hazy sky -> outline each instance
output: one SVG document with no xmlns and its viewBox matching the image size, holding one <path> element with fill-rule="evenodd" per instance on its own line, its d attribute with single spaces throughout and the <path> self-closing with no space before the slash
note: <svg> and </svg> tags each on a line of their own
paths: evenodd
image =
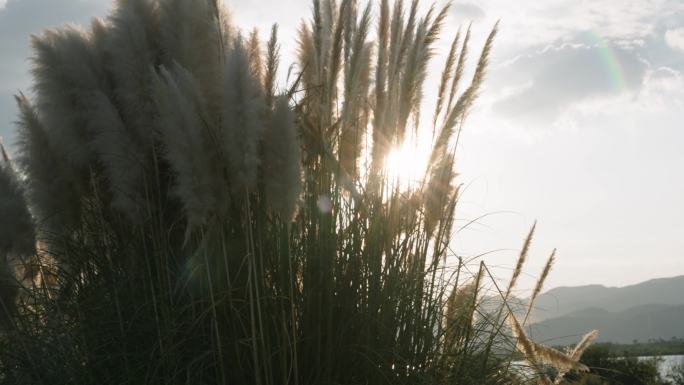
<svg viewBox="0 0 684 385">
<path fill-rule="evenodd" d="M 459 233 L 453 246 L 464 255 L 475 255 L 499 249 L 485 258 L 498 267 L 496 273 L 507 277 L 526 231 L 535 218 L 540 222 L 526 273 L 537 274 L 551 249 L 558 247 L 558 260 L 546 287 L 594 283 L 624 285 L 652 278 L 684 274 L 684 8 L 682 0 L 544 0 L 486 0 L 478 1 L 456 1 L 439 48 L 443 54 L 458 26 L 472 20 L 477 49 L 496 19 L 502 20 L 485 89 L 465 128 L 458 157 L 459 180 L 467 186 L 458 218 L 460 224 L 487 215 Z M 0 0 L 0 134 L 11 144 L 15 111 L 12 94 L 29 88 L 29 34 L 67 22 L 86 23 L 92 15 L 105 15 L 111 3 L 104 0 Z M 264 36 L 274 21 L 280 23 L 283 63 L 290 63 L 295 49 L 294 33 L 301 19 L 310 17 L 310 0 L 228 0 L 235 22 L 243 28 L 259 27 Z M 429 99 L 435 86 L 433 78 L 426 86 Z M 444 56 L 439 56 L 436 62 L 441 67 Z"/>
</svg>

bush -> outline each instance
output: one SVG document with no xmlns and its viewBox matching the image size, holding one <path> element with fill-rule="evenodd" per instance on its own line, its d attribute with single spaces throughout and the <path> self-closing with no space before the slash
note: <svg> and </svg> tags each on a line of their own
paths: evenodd
<svg viewBox="0 0 684 385">
<path fill-rule="evenodd" d="M 591 372 L 573 379 L 578 379 L 581 384 L 612 385 L 657 385 L 666 384 L 660 376 L 658 369 L 658 362 L 656 358 L 649 360 L 640 360 L 635 357 L 617 357 L 609 351 L 609 347 L 605 344 L 597 344 L 586 350 L 582 361 L 591 368 Z"/>
<path fill-rule="evenodd" d="M 683 364 L 675 365 L 667 376 L 668 380 L 674 385 L 684 385 L 684 362 Z"/>
</svg>

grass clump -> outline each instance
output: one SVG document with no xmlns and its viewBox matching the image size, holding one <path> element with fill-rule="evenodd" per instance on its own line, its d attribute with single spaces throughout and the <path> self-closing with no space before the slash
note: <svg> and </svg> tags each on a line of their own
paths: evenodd
<svg viewBox="0 0 684 385">
<path fill-rule="evenodd" d="M 287 89 L 278 89 L 279 45 L 275 26 L 264 50 L 257 34 L 243 35 L 229 23 L 228 13 L 212 0 L 120 0 L 107 20 L 94 20 L 88 31 L 71 26 L 33 36 L 34 97 L 18 96 L 18 158 L 4 163 L 0 192 L 13 198 L 11 206 L 2 206 L 3 218 L 32 224 L 1 245 L 3 255 L 14 255 L 14 266 L 3 264 L 3 281 L 15 283 L 18 293 L 2 291 L 7 321 L 0 338 L 1 381 L 6 384 L 227 384 L 412 384 L 419 383 L 508 384 L 524 380 L 509 368 L 513 354 L 503 325 L 509 313 L 507 300 L 522 267 L 532 234 L 527 240 L 516 272 L 495 315 L 482 311 L 483 285 L 492 279 L 484 262 L 471 275 L 449 247 L 459 192 L 454 176 L 455 142 L 463 122 L 480 89 L 497 28 L 488 36 L 470 83 L 462 85 L 470 31 L 454 40 L 440 84 L 429 163 L 419 181 L 407 186 L 387 175 L 387 152 L 422 133 L 420 111 L 428 63 L 449 7 L 430 9 L 420 16 L 417 3 L 380 1 L 376 44 L 372 44 L 372 7 L 360 9 L 354 0 L 314 0 L 313 18 L 299 29 L 298 64 Z M 536 344 L 529 357 L 541 355 Z M 524 332 L 516 333 L 523 346 Z"/>
</svg>

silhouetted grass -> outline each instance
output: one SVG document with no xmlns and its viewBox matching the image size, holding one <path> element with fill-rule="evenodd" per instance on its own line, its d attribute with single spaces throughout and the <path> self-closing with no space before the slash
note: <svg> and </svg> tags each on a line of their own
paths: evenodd
<svg viewBox="0 0 684 385">
<path fill-rule="evenodd" d="M 35 223 L 38 252 L 20 252 L 17 307 L 0 338 L 3 384 L 435 384 L 508 384 L 522 382 L 524 377 L 511 370 L 512 344 L 503 326 L 509 313 L 507 300 L 523 265 L 532 234 L 527 239 L 516 271 L 498 309 L 491 315 L 481 307 L 483 283 L 493 281 L 484 262 L 470 275 L 451 249 L 454 215 L 459 198 L 454 169 L 455 139 L 483 81 L 496 27 L 486 41 L 471 82 L 458 95 L 469 38 L 455 40 L 443 74 L 433 123 L 434 145 L 421 183 L 406 188 L 387 176 L 386 153 L 420 130 L 419 115 L 427 66 L 449 7 L 418 14 L 416 1 L 408 7 L 381 1 L 377 30 L 380 44 L 372 44 L 372 8 L 358 9 L 355 1 L 313 1 L 313 19 L 299 31 L 299 60 L 287 90 L 276 90 L 275 82 L 279 61 L 276 26 L 263 53 L 256 33 L 246 37 L 232 27 L 217 2 L 206 0 L 120 0 L 108 20 L 95 20 L 89 32 L 66 26 L 33 38 L 34 99 L 19 96 L 19 158 L 4 167 L 21 181 Z"/>
</svg>

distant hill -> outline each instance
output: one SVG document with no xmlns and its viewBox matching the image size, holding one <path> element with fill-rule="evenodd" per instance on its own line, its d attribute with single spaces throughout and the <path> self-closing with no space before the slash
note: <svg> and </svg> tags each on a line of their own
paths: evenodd
<svg viewBox="0 0 684 385">
<path fill-rule="evenodd" d="M 635 340 L 643 342 L 653 339 L 669 339 L 673 337 L 684 338 L 684 305 L 675 306 L 650 304 L 633 307 L 623 311 L 613 312 L 595 308 L 582 310 L 556 318 L 542 321 L 531 326 L 531 335 L 534 340 L 554 345 L 564 345 L 576 343 L 581 335 L 593 329 L 598 329 L 600 333 L 598 341 L 605 341 L 617 343 L 629 343 Z"/>
<path fill-rule="evenodd" d="M 574 287 L 561 287 L 553 289 L 539 296 L 535 303 L 535 309 L 532 315 L 532 322 L 539 322 L 546 319 L 555 318 L 574 313 L 583 309 L 595 308 L 610 312 L 620 312 L 637 306 L 654 304 L 665 305 L 684 305 L 684 276 L 655 279 L 633 285 L 622 287 L 607 287 L 600 285 L 593 285 Z"/>
<path fill-rule="evenodd" d="M 598 329 L 600 333 L 599 341 L 606 341 L 618 343 L 629 343 L 634 340 L 645 341 L 652 339 L 669 339 L 673 337 L 684 338 L 684 276 L 669 278 L 655 279 L 634 285 L 617 288 L 594 285 L 575 287 L 562 287 L 553 289 L 539 296 L 536 302 L 531 320 L 532 336 L 534 340 L 563 345 L 576 342 L 580 335 L 592 329 Z"/>
</svg>

